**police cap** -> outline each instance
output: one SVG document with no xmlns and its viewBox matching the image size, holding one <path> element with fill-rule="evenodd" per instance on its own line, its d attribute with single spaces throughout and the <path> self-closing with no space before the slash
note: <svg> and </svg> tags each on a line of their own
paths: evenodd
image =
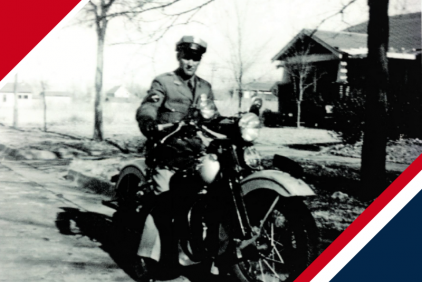
<svg viewBox="0 0 422 282">
<path fill-rule="evenodd" d="M 177 42 L 176 47 L 176 51 L 178 52 L 182 50 L 187 50 L 197 54 L 201 55 L 206 52 L 207 47 L 207 43 L 203 40 L 197 37 L 193 36 L 184 36 Z"/>
</svg>

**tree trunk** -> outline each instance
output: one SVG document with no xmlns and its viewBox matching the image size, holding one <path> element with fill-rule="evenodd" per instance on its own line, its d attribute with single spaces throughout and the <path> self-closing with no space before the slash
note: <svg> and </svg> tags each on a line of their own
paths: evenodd
<svg viewBox="0 0 422 282">
<path fill-rule="evenodd" d="M 14 89 L 14 102 L 13 119 L 13 127 L 16 128 L 18 127 L 18 93 L 17 95 L 18 87 L 18 76 L 19 75 L 15 74 Z"/>
<path fill-rule="evenodd" d="M 240 113 L 242 109 L 241 108 L 242 101 L 243 97 L 243 90 L 241 89 L 239 89 L 239 91 L 238 98 L 239 96 L 238 105 L 238 112 Z"/>
<path fill-rule="evenodd" d="M 300 123 L 301 111 L 301 100 L 297 100 L 297 128 L 300 128 L 301 127 Z"/>
<path fill-rule="evenodd" d="M 362 153 L 361 176 L 362 183 L 361 196 L 367 199 L 371 199 L 378 196 L 386 187 L 386 153 L 387 131 L 387 95 L 386 95 L 388 84 L 388 60 L 386 54 L 388 47 L 389 32 L 388 1 L 368 0 L 369 10 L 368 37 L 368 71 L 366 81 L 366 114 Z"/>
<path fill-rule="evenodd" d="M 98 23 L 99 27 L 97 27 L 97 34 L 98 38 L 97 45 L 97 62 L 95 80 L 95 113 L 94 130 L 94 134 L 93 139 L 97 141 L 103 141 L 103 120 L 102 97 L 103 75 L 104 47 L 105 33 L 106 27 L 106 23 L 104 19 L 101 23 Z"/>
<path fill-rule="evenodd" d="M 47 115 L 46 117 L 47 109 L 45 93 L 45 91 L 44 89 L 42 93 L 43 101 L 43 129 L 45 133 L 47 130 Z"/>
<path fill-rule="evenodd" d="M 303 86 L 301 80 L 303 78 L 300 78 L 299 83 L 299 93 L 297 103 L 297 128 L 300 128 L 301 126 L 301 104 L 303 97 L 303 93 L 304 91 Z"/>
</svg>

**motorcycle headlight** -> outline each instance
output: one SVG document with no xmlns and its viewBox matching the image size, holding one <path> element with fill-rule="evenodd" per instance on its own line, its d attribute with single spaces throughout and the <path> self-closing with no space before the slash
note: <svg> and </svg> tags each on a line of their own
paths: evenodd
<svg viewBox="0 0 422 282">
<path fill-rule="evenodd" d="M 208 120 L 213 118 L 219 115 L 218 111 L 215 104 L 212 100 L 208 99 L 206 94 L 201 94 L 199 104 L 198 102 L 198 107 L 202 116 L 205 120 Z"/>
<path fill-rule="evenodd" d="M 251 142 L 257 139 L 259 135 L 259 130 L 261 126 L 260 120 L 258 116 L 253 113 L 246 113 L 239 121 L 239 125 L 241 133 L 242 138 L 246 141 Z"/>
<path fill-rule="evenodd" d="M 261 169 L 261 157 L 259 153 L 256 149 L 255 147 L 251 146 L 250 147 L 246 147 L 244 150 L 244 160 L 247 166 L 248 165 L 250 168 L 255 169 Z"/>
</svg>

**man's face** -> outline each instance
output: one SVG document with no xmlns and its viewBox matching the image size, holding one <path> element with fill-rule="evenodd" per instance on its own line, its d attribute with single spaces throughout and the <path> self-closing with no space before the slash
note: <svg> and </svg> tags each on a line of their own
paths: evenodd
<svg viewBox="0 0 422 282">
<path fill-rule="evenodd" d="M 191 52 L 181 51 L 181 52 L 178 57 L 180 70 L 181 69 L 187 77 L 191 77 L 195 74 L 198 67 L 200 63 L 201 57 L 202 56 Z"/>
</svg>

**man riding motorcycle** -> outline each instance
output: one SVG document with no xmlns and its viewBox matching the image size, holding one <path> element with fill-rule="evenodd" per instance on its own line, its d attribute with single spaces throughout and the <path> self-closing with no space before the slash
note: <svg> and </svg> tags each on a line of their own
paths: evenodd
<svg viewBox="0 0 422 282">
<path fill-rule="evenodd" d="M 183 36 L 180 41 L 176 44 L 177 58 L 179 62 L 179 68 L 174 71 L 160 75 L 153 80 L 150 90 L 137 111 L 136 116 L 141 132 L 151 141 L 154 137 L 167 135 L 168 131 L 158 132 L 157 125 L 179 122 L 189 115 L 202 119 L 207 118 L 208 122 L 220 120 L 218 111 L 214 103 L 214 97 L 210 83 L 195 75 L 201 59 L 207 48 L 207 43 L 199 38 L 191 36 Z M 172 177 L 177 170 L 186 166 L 204 149 L 204 145 L 200 138 L 183 139 L 175 137 L 169 140 L 168 145 L 161 147 L 154 157 L 158 163 L 154 173 L 153 178 L 156 183 L 155 195 L 160 195 L 151 213 L 162 238 L 162 251 L 163 255 L 159 262 L 169 268 L 177 261 L 178 251 L 174 239 L 171 223 L 175 215 L 189 198 L 183 190 L 187 190 L 188 182 L 181 182 Z M 139 257 L 146 257 L 141 247 L 138 252 Z M 177 192 L 167 193 L 170 189 L 177 190 Z"/>
<path fill-rule="evenodd" d="M 141 131 L 147 138 L 152 138 L 154 134 L 157 134 L 156 129 L 157 124 L 175 123 L 185 118 L 188 114 L 200 109 L 201 99 L 206 99 L 213 103 L 214 97 L 210 83 L 195 75 L 197 69 L 200 63 L 202 56 L 206 51 L 207 47 L 207 43 L 201 39 L 191 36 L 184 36 L 176 45 L 177 57 L 179 64 L 179 68 L 174 71 L 160 75 L 153 80 L 150 90 L 137 111 L 136 117 Z M 177 161 L 192 150 L 197 150 L 202 146 L 198 139 L 185 141 L 175 139 L 169 150 L 162 154 L 163 163 L 170 167 L 179 167 L 181 161 Z M 159 186 L 156 195 L 168 190 L 168 180 L 172 173 L 163 165 L 162 169 L 157 170 L 157 174 L 154 178 Z M 220 115 L 214 106 L 215 112 L 209 117 L 212 119 Z"/>
</svg>

